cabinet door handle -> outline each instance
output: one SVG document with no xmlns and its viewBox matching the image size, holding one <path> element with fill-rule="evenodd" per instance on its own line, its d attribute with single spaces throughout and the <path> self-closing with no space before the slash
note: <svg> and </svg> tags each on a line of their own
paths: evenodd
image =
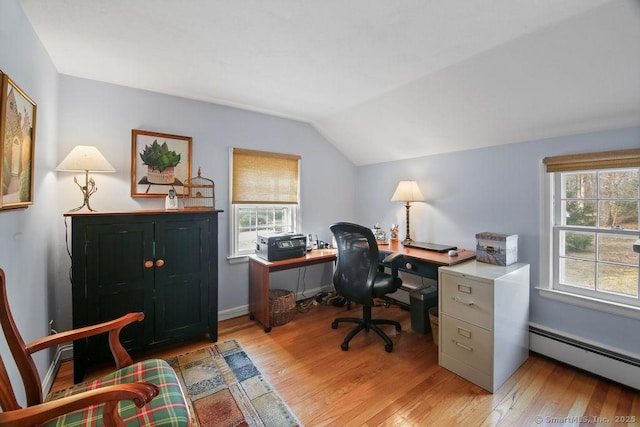
<svg viewBox="0 0 640 427">
<path fill-rule="evenodd" d="M 144 263 L 144 267 L 148 269 L 153 267 L 153 261 L 149 260 L 146 260 Z"/>
<path fill-rule="evenodd" d="M 164 266 L 165 263 L 163 259 L 157 259 L 155 263 L 156 267 L 160 267 Z"/>
<path fill-rule="evenodd" d="M 457 297 L 451 296 L 452 300 L 459 303 L 464 304 L 468 306 L 473 306 L 474 304 L 474 302 L 472 301 L 468 302 L 461 299 Z"/>
<path fill-rule="evenodd" d="M 473 347 L 468 346 L 456 340 L 452 339 L 452 342 L 456 345 L 468 351 L 473 351 Z"/>
</svg>

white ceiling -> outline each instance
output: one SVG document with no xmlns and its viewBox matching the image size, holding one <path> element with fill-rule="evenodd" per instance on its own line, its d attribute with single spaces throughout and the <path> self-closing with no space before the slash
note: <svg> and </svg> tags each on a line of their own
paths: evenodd
<svg viewBox="0 0 640 427">
<path fill-rule="evenodd" d="M 640 125 L 640 0 L 188 0 L 22 0 L 23 8 L 60 73 L 204 101 L 233 106 L 309 122 L 357 166 L 445 152 L 607 129 Z"/>
</svg>

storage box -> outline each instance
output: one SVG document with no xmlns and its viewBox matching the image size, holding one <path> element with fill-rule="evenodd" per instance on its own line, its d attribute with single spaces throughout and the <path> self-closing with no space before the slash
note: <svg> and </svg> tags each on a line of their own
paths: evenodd
<svg viewBox="0 0 640 427">
<path fill-rule="evenodd" d="M 512 235 L 489 232 L 476 233 L 476 257 L 477 261 L 503 266 L 508 266 L 518 261 L 518 235 Z"/>
</svg>

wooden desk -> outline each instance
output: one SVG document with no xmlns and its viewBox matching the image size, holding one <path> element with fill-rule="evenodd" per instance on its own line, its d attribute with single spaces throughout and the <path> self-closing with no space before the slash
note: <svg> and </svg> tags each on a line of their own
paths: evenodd
<svg viewBox="0 0 640 427">
<path fill-rule="evenodd" d="M 264 325 L 265 332 L 270 332 L 272 328 L 270 322 L 269 304 L 270 274 L 272 272 L 314 265 L 329 262 L 334 262 L 337 258 L 337 249 L 318 249 L 309 252 L 303 257 L 289 259 L 278 261 L 268 261 L 255 255 L 249 255 L 249 314 L 251 320 L 257 320 Z"/>
<path fill-rule="evenodd" d="M 399 270 L 431 279 L 438 280 L 438 267 L 443 266 L 451 266 L 465 262 L 475 258 L 475 251 L 465 250 L 458 250 L 458 256 L 451 257 L 446 253 L 441 253 L 415 248 L 409 248 L 396 241 L 389 244 L 379 244 L 378 247 L 381 255 L 381 259 L 385 257 L 390 253 L 399 253 L 404 256 L 396 260 L 396 264 Z"/>
</svg>

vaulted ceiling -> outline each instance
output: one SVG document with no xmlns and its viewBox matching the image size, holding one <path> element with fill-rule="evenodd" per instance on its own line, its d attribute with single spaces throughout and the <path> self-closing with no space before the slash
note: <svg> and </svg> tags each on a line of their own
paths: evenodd
<svg viewBox="0 0 640 427">
<path fill-rule="evenodd" d="M 357 166 L 440 153 L 615 128 L 640 125 L 640 0 L 186 0 L 22 0 L 23 8 L 60 73 L 286 117 L 309 122 Z"/>
</svg>

